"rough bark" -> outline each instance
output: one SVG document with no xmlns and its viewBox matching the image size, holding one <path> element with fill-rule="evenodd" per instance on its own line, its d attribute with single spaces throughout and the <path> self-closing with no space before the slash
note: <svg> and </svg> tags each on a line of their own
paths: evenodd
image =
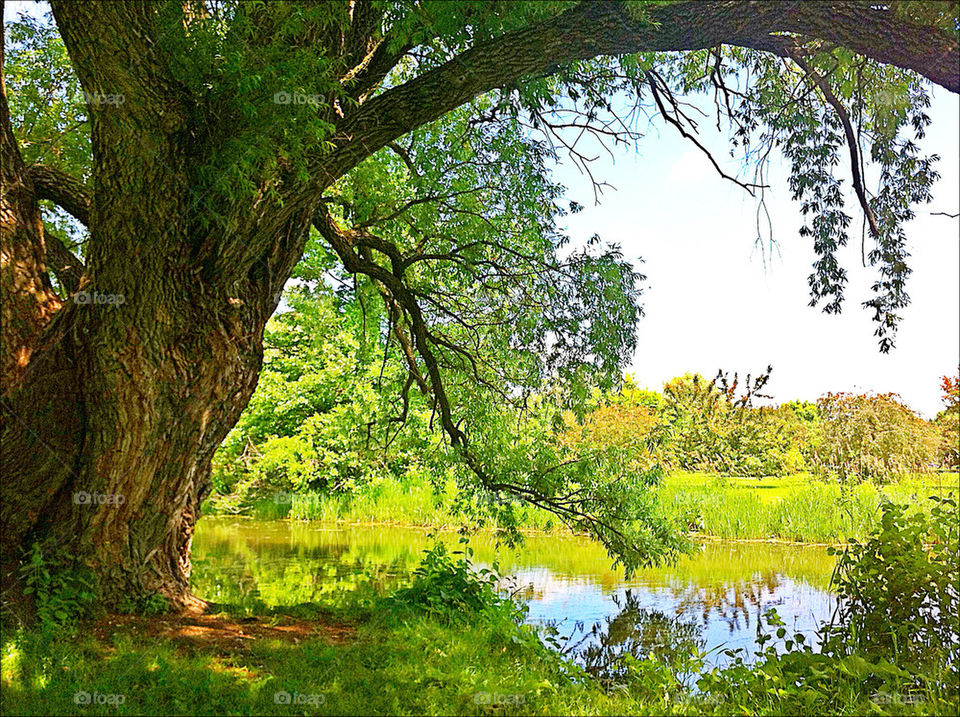
<svg viewBox="0 0 960 717">
<path fill-rule="evenodd" d="M 245 406 L 255 386 L 261 363 L 263 329 L 305 238 L 306 218 L 285 225 L 284 261 L 271 263 L 284 277 L 272 280 L 269 262 L 254 262 L 245 276 L 206 277 L 196 249 L 205 242 L 186 168 L 185 113 L 176 83 L 164 74 L 162 62 L 149 63 L 152 25 L 144 6 L 113 3 L 102 6 L 72 3 L 54 6 L 58 22 L 84 84 L 95 92 L 124 93 L 125 104 L 90 108 L 95 162 L 93 203 L 82 187 L 50 172 L 35 173 L 39 186 L 30 184 L 30 173 L 18 164 L 22 182 L 3 194 L 17 222 L 5 243 L 4 308 L 13 307 L 6 297 L 34 303 L 16 310 L 33 332 L 4 330 L 25 347 L 9 354 L 23 363 L 23 370 L 5 370 L 0 471 L 4 476 L 0 513 L 5 567 L 15 564 L 20 549 L 35 541 L 66 550 L 96 571 L 105 600 L 160 591 L 178 605 L 189 604 L 189 546 L 200 503 L 209 486 L 210 458 Z M 35 198 L 52 198 L 89 224 L 85 286 L 60 310 L 43 267 L 44 249 Z M 4 142 L 5 157 L 17 149 L 9 131 Z M 236 243 L 266 243 L 247 236 Z"/>
<path fill-rule="evenodd" d="M 5 392 L 18 381 L 28 366 L 44 328 L 61 304 L 52 287 L 44 265 L 45 251 L 44 234 L 35 189 L 24 165 L 11 128 L 5 81 L 2 67 L 3 51 L 0 45 L 0 288 L 4 296 L 0 308 L 0 355 L 2 359 L 2 376 L 0 380 L 0 393 Z"/>
<path fill-rule="evenodd" d="M 0 355 L 2 359 L 2 374 L 0 378 L 0 396 L 4 396 L 20 382 L 35 357 L 44 329 L 62 305 L 52 288 L 44 264 L 45 247 L 43 228 L 33 186 L 27 174 L 11 128 L 3 63 L 3 45 L 0 41 L 0 295 Z M 0 586 L 3 590 L 4 604 L 11 602 L 10 597 L 23 601 L 16 579 L 17 559 L 5 551 L 0 557 Z M 30 492 L 23 495 L 15 494 L 11 497 L 26 516 L 37 513 Z M 5 411 L 0 414 L 0 430 L 5 441 L 8 417 Z M 9 477 L 3 471 L 4 481 Z"/>
<path fill-rule="evenodd" d="M 84 269 L 83 263 L 67 248 L 62 239 L 48 230 L 45 234 L 46 262 L 47 268 L 55 274 L 65 295 L 69 296 L 77 292 L 80 286 Z"/>
<path fill-rule="evenodd" d="M 36 199 L 43 199 L 50 200 L 64 209 L 84 225 L 88 225 L 92 197 L 88 188 L 81 182 L 56 168 L 38 164 L 26 167 L 26 173 L 33 186 Z"/>
</svg>

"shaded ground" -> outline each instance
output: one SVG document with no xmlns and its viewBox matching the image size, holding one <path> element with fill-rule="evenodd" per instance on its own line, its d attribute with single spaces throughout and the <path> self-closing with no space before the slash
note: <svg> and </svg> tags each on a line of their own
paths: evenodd
<svg viewBox="0 0 960 717">
<path fill-rule="evenodd" d="M 224 654 L 247 651 L 257 640 L 274 640 L 294 644 L 309 639 L 318 639 L 330 644 L 344 644 L 355 639 L 357 630 L 355 626 L 323 617 L 300 619 L 283 615 L 252 617 L 235 617 L 225 613 L 210 614 L 198 611 L 150 617 L 110 613 L 93 624 L 93 634 L 101 644 L 112 644 L 116 636 L 126 634 L 132 637 L 167 640 L 178 648 L 193 651 L 201 650 Z"/>
</svg>

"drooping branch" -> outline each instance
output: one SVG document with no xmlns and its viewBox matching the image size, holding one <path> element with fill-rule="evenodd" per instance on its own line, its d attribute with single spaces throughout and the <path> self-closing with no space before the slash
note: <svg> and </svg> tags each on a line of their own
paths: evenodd
<svg viewBox="0 0 960 717">
<path fill-rule="evenodd" d="M 876 238 L 880 236 L 880 231 L 867 197 L 863 177 L 861 173 L 861 160 L 859 142 L 848 112 L 842 103 L 833 92 L 827 79 L 814 70 L 798 53 L 791 52 L 791 58 L 820 90 L 826 100 L 835 111 L 842 125 L 850 155 L 852 182 L 859 202 L 867 221 L 872 236 Z"/>
<path fill-rule="evenodd" d="M 49 200 L 61 207 L 84 225 L 89 225 L 92 202 L 92 193 L 83 182 L 58 169 L 46 165 L 37 164 L 27 167 L 26 172 L 28 176 L 32 181 L 37 199 Z"/>
<path fill-rule="evenodd" d="M 630 547 L 629 540 L 618 527 L 609 520 L 590 511 L 588 507 L 598 499 L 581 496 L 582 488 L 565 495 L 551 495 L 531 486 L 499 479 L 490 473 L 471 447 L 467 436 L 453 417 L 453 411 L 435 349 L 442 346 L 451 348 L 451 343 L 432 333 L 413 292 L 403 280 L 403 257 L 399 249 L 387 241 L 371 236 L 366 232 L 342 229 L 326 208 L 322 206 L 314 216 L 314 226 L 337 254 L 349 272 L 363 274 L 381 285 L 398 339 L 412 378 L 432 401 L 442 427 L 453 447 L 487 490 L 494 492 L 506 492 L 553 513 L 566 521 L 586 527 L 608 544 L 615 543 L 624 547 Z M 391 270 L 374 262 L 369 253 L 372 245 L 391 260 Z M 400 329 L 400 317 L 406 315 L 412 341 Z M 416 358 L 424 364 L 427 376 L 422 378 Z M 586 460 L 590 456 L 580 456 L 570 464 Z M 557 469 L 553 466 L 541 475 Z"/>
<path fill-rule="evenodd" d="M 365 257 L 357 249 L 357 236 L 339 229 L 332 215 L 322 207 L 314 216 L 314 226 L 335 251 L 349 272 L 363 274 L 380 283 L 388 290 L 393 298 L 407 313 L 410 318 L 415 347 L 426 367 L 432 393 L 441 418 L 441 424 L 455 447 L 466 444 L 466 437 L 455 424 L 437 360 L 430 346 L 427 325 L 416 299 L 398 274 L 399 266 L 392 272 Z"/>
<path fill-rule="evenodd" d="M 649 87 L 661 116 L 666 122 L 677 129 L 681 136 L 690 141 L 706 156 L 721 177 L 740 186 L 752 196 L 755 196 L 753 190 L 759 188 L 766 188 L 765 185 L 744 182 L 724 172 L 710 151 L 699 141 L 695 135 L 687 130 L 680 118 L 680 114 L 676 102 L 671 95 L 667 86 L 654 71 L 647 72 Z M 672 113 L 665 105 L 669 103 L 672 107 Z"/>
</svg>

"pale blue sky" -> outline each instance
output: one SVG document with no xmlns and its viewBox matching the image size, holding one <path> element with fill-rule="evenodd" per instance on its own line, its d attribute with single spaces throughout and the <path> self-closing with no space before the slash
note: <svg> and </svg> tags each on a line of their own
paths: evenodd
<svg viewBox="0 0 960 717">
<path fill-rule="evenodd" d="M 776 400 L 814 399 L 828 391 L 895 391 L 913 408 L 931 418 L 940 408 L 938 376 L 956 371 L 960 358 L 960 221 L 930 214 L 936 211 L 957 212 L 960 194 L 960 103 L 958 97 L 936 87 L 930 113 L 934 121 L 923 147 L 942 155 L 934 204 L 918 209 L 918 218 L 908 226 L 913 273 L 908 284 L 914 302 L 905 312 L 894 352 L 880 355 L 868 313 L 860 307 L 875 276 L 873 269 L 860 267 L 859 233 L 842 254 L 850 274 L 845 313 L 830 317 L 808 306 L 807 279 L 814 257 L 810 241 L 799 236 L 800 209 L 790 201 L 784 168 L 774 163 L 768 196 L 779 253 L 765 263 L 756 243 L 756 203 L 743 190 L 720 178 L 698 151 L 669 128 L 653 125 L 636 149 L 615 151 L 616 162 L 602 156 L 594 165 L 595 175 L 618 188 L 606 192 L 599 206 L 594 206 L 589 182 L 567 163 L 558 169 L 557 177 L 586 208 L 569 219 L 569 232 L 578 240 L 598 232 L 603 239 L 620 243 L 629 258 L 644 257 L 643 271 L 648 277 L 644 301 L 646 314 L 639 327 L 639 347 L 630 369 L 640 384 L 657 389 L 669 378 L 692 370 L 711 377 L 720 369 L 757 372 L 772 363 L 774 372 L 769 388 Z M 705 120 L 706 142 L 734 174 L 738 165 L 727 157 L 726 140 Z M 46 3 L 6 2 L 5 20 L 22 10 L 39 15 L 47 10 Z"/>
<path fill-rule="evenodd" d="M 958 212 L 960 150 L 958 146 L 960 106 L 958 97 L 936 87 L 930 114 L 934 121 L 923 147 L 941 156 L 934 203 L 917 209 L 917 218 L 907 227 L 913 268 L 908 287 L 913 302 L 905 311 L 895 348 L 888 356 L 879 353 L 870 314 L 861 307 L 875 276 L 874 269 L 860 266 L 860 213 L 854 201 L 848 202 L 856 230 L 842 256 L 850 274 L 843 314 L 830 316 L 810 306 L 807 281 L 815 257 L 810 239 L 799 236 L 800 208 L 790 200 L 786 169 L 779 161 L 773 164 L 767 196 L 779 252 L 766 260 L 756 244 L 756 202 L 745 191 L 720 177 L 701 153 L 671 127 L 653 124 L 635 149 L 615 151 L 615 162 L 602 154 L 592 167 L 595 175 L 618 188 L 604 193 L 596 207 L 589 181 L 567 162 L 555 175 L 587 209 L 568 218 L 570 234 L 581 241 L 597 231 L 603 240 L 621 243 L 627 257 L 643 257 L 647 282 L 637 352 L 630 370 L 642 386 L 659 389 L 665 380 L 691 370 L 713 378 L 718 369 L 756 372 L 771 364 L 775 367 L 768 387 L 775 400 L 814 399 L 828 391 L 895 391 L 914 408 L 931 418 L 940 408 L 939 375 L 955 372 L 960 361 L 960 262 L 958 220 L 929 214 L 937 211 Z M 729 174 L 736 174 L 738 163 L 729 157 L 727 141 L 707 119 L 701 125 L 708 145 Z M 845 179 L 847 168 L 842 162 L 838 170 Z"/>
</svg>

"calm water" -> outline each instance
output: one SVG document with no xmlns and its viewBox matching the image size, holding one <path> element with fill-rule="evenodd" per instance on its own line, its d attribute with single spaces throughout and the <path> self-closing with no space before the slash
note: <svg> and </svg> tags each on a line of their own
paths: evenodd
<svg viewBox="0 0 960 717">
<path fill-rule="evenodd" d="M 528 621 L 555 625 L 562 643 L 579 653 L 598 643 L 622 645 L 669 639 L 700 644 L 707 649 L 741 647 L 752 653 L 758 619 L 768 608 L 775 607 L 791 632 L 800 631 L 812 638 L 820 620 L 828 619 L 835 603 L 827 588 L 834 561 L 823 548 L 765 544 L 705 543 L 697 554 L 673 566 L 644 570 L 625 581 L 622 571 L 613 570 L 604 551 L 592 541 L 571 537 L 528 537 L 522 549 L 497 548 L 491 536 L 481 535 L 471 539 L 475 561 L 488 565 L 498 560 L 502 574 L 511 576 L 520 595 L 529 600 Z M 195 589 L 201 597 L 218 602 L 242 603 L 259 600 L 271 606 L 329 599 L 367 583 L 382 591 L 406 582 L 431 540 L 426 531 L 407 528 L 205 518 L 198 525 L 194 541 Z M 726 660 L 714 650 L 710 660 L 716 665 Z M 443 538 L 455 544 L 455 534 Z"/>
</svg>

